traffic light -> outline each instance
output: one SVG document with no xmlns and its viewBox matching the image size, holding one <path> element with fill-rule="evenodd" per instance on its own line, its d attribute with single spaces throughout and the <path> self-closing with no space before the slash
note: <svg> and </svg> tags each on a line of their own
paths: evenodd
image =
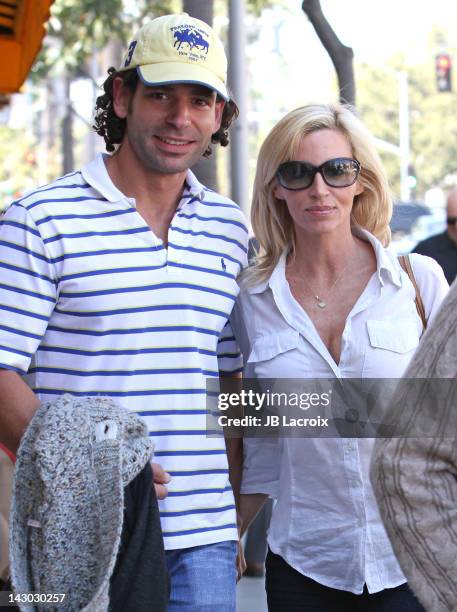
<svg viewBox="0 0 457 612">
<path fill-rule="evenodd" d="M 451 75 L 451 70 L 452 66 L 451 59 L 450 55 L 446 54 L 438 54 L 436 57 L 436 76 L 437 88 L 439 92 L 449 92 L 452 90 Z"/>
</svg>

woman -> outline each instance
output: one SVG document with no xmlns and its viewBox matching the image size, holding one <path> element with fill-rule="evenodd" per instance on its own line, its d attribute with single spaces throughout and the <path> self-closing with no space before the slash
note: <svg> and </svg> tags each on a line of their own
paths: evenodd
<svg viewBox="0 0 457 612">
<path fill-rule="evenodd" d="M 424 329 L 415 307 L 415 289 L 393 253 L 387 251 L 392 204 L 386 176 L 370 135 L 357 117 L 347 108 L 337 105 L 311 105 L 296 109 L 283 118 L 269 134 L 260 151 L 255 182 L 252 215 L 253 228 L 261 249 L 255 265 L 246 273 L 234 318 L 235 332 L 245 356 L 245 376 L 261 378 L 398 378 L 405 370 Z M 277 499 L 270 527 L 266 583 L 269 611 L 307 610 L 335 612 L 350 610 L 401 612 L 423 610 L 407 586 L 380 520 L 369 479 L 369 463 L 374 439 L 314 438 L 246 438 L 241 509 L 245 527 L 268 495 Z M 413 254 L 411 261 L 429 322 L 434 316 L 448 288 L 441 267 L 429 258 Z"/>
</svg>

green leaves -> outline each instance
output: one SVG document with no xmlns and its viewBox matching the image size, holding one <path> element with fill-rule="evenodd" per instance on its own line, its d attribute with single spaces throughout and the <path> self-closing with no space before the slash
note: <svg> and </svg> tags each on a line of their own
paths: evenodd
<svg viewBox="0 0 457 612">
<path fill-rule="evenodd" d="M 49 23 L 48 37 L 33 69 L 32 76 L 38 79 L 47 75 L 51 69 L 59 73 L 65 72 L 76 76 L 96 50 L 102 49 L 111 41 L 120 41 L 124 45 L 146 16 L 153 17 L 176 10 L 176 3 L 172 1 L 124 0 L 56 0 L 52 7 L 51 16 Z"/>
<path fill-rule="evenodd" d="M 457 98 L 455 93 L 441 93 L 437 91 L 435 79 L 435 57 L 437 46 L 431 35 L 427 52 L 413 62 L 400 54 L 393 56 L 387 65 L 376 67 L 365 64 L 356 65 L 358 108 L 364 121 L 375 136 L 380 139 L 396 145 L 399 145 L 398 100 L 399 90 L 395 70 L 407 71 L 408 76 L 409 116 L 411 164 L 414 168 L 417 179 L 417 188 L 411 199 L 423 199 L 424 192 L 432 187 L 445 186 L 447 176 L 456 172 L 457 146 L 457 115 L 455 111 Z M 379 151 L 386 167 L 395 194 L 398 198 L 400 194 L 400 182 L 399 159 L 395 154 L 384 151 Z M 446 46 L 446 52 L 457 59 L 457 49 Z"/>
</svg>

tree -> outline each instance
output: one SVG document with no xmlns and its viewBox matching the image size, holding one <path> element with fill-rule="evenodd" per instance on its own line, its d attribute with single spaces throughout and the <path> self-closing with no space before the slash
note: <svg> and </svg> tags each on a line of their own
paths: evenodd
<svg viewBox="0 0 457 612">
<path fill-rule="evenodd" d="M 0 125 L 0 158 L 2 162 L 0 165 L 0 210 L 22 192 L 32 188 L 36 185 L 37 175 L 36 143 L 32 135 L 21 128 L 15 129 Z"/>
<path fill-rule="evenodd" d="M 436 47 L 435 36 L 432 32 L 425 61 L 412 64 L 401 54 L 394 55 L 381 69 L 361 63 L 357 66 L 359 101 L 358 109 L 371 132 L 384 141 L 397 144 L 399 140 L 398 111 L 398 84 L 395 77 L 395 71 L 402 70 L 408 72 L 409 82 L 410 138 L 411 160 L 417 179 L 417 186 L 414 195 L 415 199 L 423 199 L 426 190 L 436 186 L 445 187 L 457 173 L 457 117 L 455 113 L 457 93 L 441 93 L 436 90 L 434 61 Z M 399 196 L 399 161 L 396 155 L 381 150 L 381 155 L 389 176 L 395 195 Z M 448 46 L 447 49 L 452 56 L 457 56 L 457 48 Z"/>
<path fill-rule="evenodd" d="M 395 73 L 401 70 L 408 73 L 409 82 L 410 140 L 411 162 L 417 181 L 414 198 L 424 198 L 425 191 L 436 186 L 445 186 L 457 178 L 457 169 L 457 118 L 455 114 L 456 92 L 441 93 L 437 91 L 435 80 L 435 54 L 444 47 L 451 57 L 456 57 L 457 49 L 445 42 L 449 36 L 443 31 L 431 31 L 428 43 L 427 61 L 409 65 L 405 57 L 400 54 L 392 57 L 387 66 L 378 69 L 361 63 L 357 65 L 358 110 L 372 133 L 379 139 L 394 145 L 399 144 L 398 105 L 398 84 Z M 310 20 L 319 38 L 334 64 L 337 75 L 341 101 L 355 105 L 355 90 L 352 49 L 343 45 L 324 16 L 319 0 L 303 0 L 302 9 Z M 381 150 L 380 154 L 386 167 L 395 196 L 400 194 L 399 158 L 393 151 Z"/>
<path fill-rule="evenodd" d="M 210 157 L 199 160 L 192 169 L 195 173 L 201 183 L 213 190 L 218 191 L 217 168 L 217 149 L 213 146 L 213 151 Z M 211 26 L 213 25 L 214 8 L 214 4 L 213 0 L 183 0 L 183 11 L 187 13 L 191 16 L 201 20 Z"/>
<path fill-rule="evenodd" d="M 107 0 L 55 0 L 49 25 L 49 31 L 43 48 L 33 68 L 30 76 L 33 83 L 43 85 L 40 89 L 47 91 L 47 122 L 52 128 L 51 145 L 54 152 L 54 139 L 62 143 L 62 164 L 64 172 L 73 169 L 73 152 L 74 146 L 73 121 L 78 109 L 74 109 L 68 96 L 56 98 L 56 90 L 69 92 L 70 88 L 74 81 L 80 78 L 91 78 L 96 88 L 93 58 L 99 56 L 103 50 L 103 63 L 105 69 L 108 57 L 109 65 L 118 66 L 120 51 L 124 49 L 128 39 L 146 18 L 151 18 L 167 13 L 185 11 L 211 24 L 214 12 L 227 10 L 226 1 L 218 0 L 215 5 L 214 0 L 184 0 L 184 8 L 181 0 Z M 247 5 L 252 12 L 259 13 L 263 7 L 273 4 L 273 0 L 248 0 Z M 212 187 L 217 188 L 216 174 L 214 169 L 212 179 L 199 172 L 201 180 Z M 60 129 L 60 138 L 54 138 L 55 126 L 63 113 Z M 46 135 L 40 134 L 40 143 L 46 142 Z M 218 147 L 214 147 L 213 160 Z M 68 112 L 62 113 L 63 107 Z M 208 166 L 215 162 L 208 162 Z"/>
<path fill-rule="evenodd" d="M 146 15 L 153 11 L 155 16 L 172 11 L 174 3 L 170 0 L 150 2 L 143 0 L 136 2 L 133 11 L 128 9 L 125 0 L 55 0 L 49 24 L 48 36 L 31 74 L 35 82 L 56 74 L 63 80 L 65 93 L 64 100 L 65 111 L 61 126 L 62 134 L 62 169 L 64 174 L 74 169 L 74 157 L 73 120 L 75 113 L 69 97 L 71 83 L 78 78 L 92 76 L 89 66 L 89 61 L 97 51 L 103 49 L 114 40 L 121 41 L 123 48 L 132 33 L 139 25 Z"/>
<path fill-rule="evenodd" d="M 192 169 L 203 184 L 218 192 L 217 161 L 217 148 L 215 147 L 212 154 L 209 158 L 202 158 Z M 215 7 L 214 0 L 183 0 L 183 11 L 194 17 L 203 21 L 212 27 Z M 272 0 L 250 0 L 247 4 L 249 10 L 257 14 L 264 8 L 272 4 Z"/>
<path fill-rule="evenodd" d="M 353 66 L 353 52 L 352 48 L 343 45 L 336 35 L 334 31 L 324 15 L 320 4 L 320 0 L 303 0 L 302 5 L 302 9 L 308 17 L 316 32 L 316 33 L 330 57 L 335 68 L 338 80 L 340 101 L 343 103 L 348 103 L 355 106 L 356 94 Z"/>
<path fill-rule="evenodd" d="M 101 50 L 113 39 L 121 41 L 125 45 L 131 35 L 147 15 L 156 16 L 172 12 L 176 3 L 171 0 L 138 0 L 133 7 L 124 0 L 55 0 L 49 22 L 48 39 L 52 44 L 46 43 L 35 65 L 33 72 L 41 76 L 48 74 L 51 69 L 55 70 L 64 66 L 70 74 L 77 76 L 87 76 L 87 61 L 93 56 L 94 50 Z M 57 48 L 54 41 L 58 42 Z"/>
</svg>

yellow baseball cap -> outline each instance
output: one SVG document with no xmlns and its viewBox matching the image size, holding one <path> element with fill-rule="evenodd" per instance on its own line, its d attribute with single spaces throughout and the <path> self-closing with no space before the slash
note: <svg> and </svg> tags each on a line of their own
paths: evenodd
<svg viewBox="0 0 457 612">
<path fill-rule="evenodd" d="M 226 85 L 227 75 L 227 60 L 222 42 L 212 29 L 204 22 L 185 13 L 159 17 L 143 25 L 129 45 L 119 71 L 136 68 L 139 76 L 146 85 L 154 85 L 178 83 L 193 83 L 200 84 L 215 91 L 225 100 L 229 99 Z"/>
</svg>

